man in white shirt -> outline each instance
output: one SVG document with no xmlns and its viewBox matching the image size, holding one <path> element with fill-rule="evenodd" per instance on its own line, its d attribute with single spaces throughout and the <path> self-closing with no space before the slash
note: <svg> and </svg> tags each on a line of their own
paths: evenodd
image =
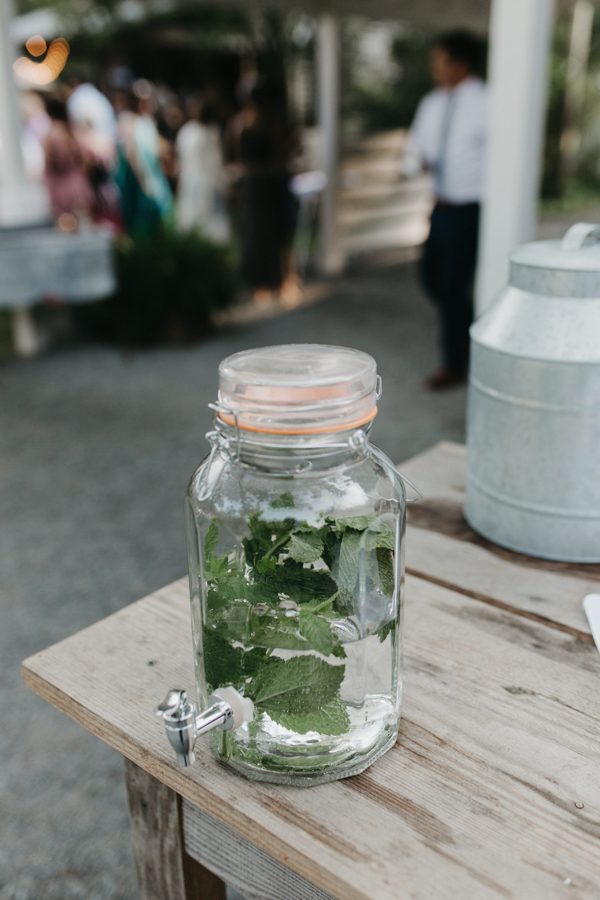
<svg viewBox="0 0 600 900">
<path fill-rule="evenodd" d="M 442 364 L 427 380 L 428 387 L 434 390 L 450 387 L 465 380 L 468 363 L 468 332 L 472 317 L 472 286 L 476 262 L 479 215 L 487 126 L 487 89 L 482 80 L 476 76 L 482 53 L 481 41 L 471 33 L 458 31 L 439 36 L 432 49 L 432 75 L 438 86 L 421 101 L 411 129 L 404 166 L 406 174 L 415 173 L 421 166 L 434 174 L 435 205 L 431 217 L 430 234 L 425 244 L 421 265 L 422 284 L 439 309 Z"/>
</svg>

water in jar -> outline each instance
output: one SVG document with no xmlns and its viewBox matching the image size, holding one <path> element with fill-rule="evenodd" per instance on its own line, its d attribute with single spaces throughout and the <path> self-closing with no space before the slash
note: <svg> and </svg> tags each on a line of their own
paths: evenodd
<svg viewBox="0 0 600 900">
<path fill-rule="evenodd" d="M 394 743 L 398 725 L 400 698 L 399 667 L 399 539 L 395 518 L 384 514 L 323 516 L 309 525 L 284 505 L 291 501 L 283 494 L 267 512 L 249 515 L 243 537 L 229 534 L 227 525 L 214 518 L 207 523 L 202 536 L 203 573 L 195 596 L 201 608 L 195 622 L 198 669 L 210 690 L 229 683 L 254 701 L 254 718 L 236 731 L 214 736 L 220 756 L 252 778 L 283 782 L 314 783 L 361 771 Z"/>
</svg>

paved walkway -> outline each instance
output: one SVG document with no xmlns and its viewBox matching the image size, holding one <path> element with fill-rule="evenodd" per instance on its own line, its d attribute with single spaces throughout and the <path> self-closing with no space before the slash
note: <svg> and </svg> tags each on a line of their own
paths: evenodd
<svg viewBox="0 0 600 900">
<path fill-rule="evenodd" d="M 112 349 L 90 346 L 63 349 L 29 362 L 11 361 L 0 368 L 0 502 L 3 524 L 0 535 L 2 699 L 3 719 L 0 737 L 3 838 L 0 853 L 0 899 L 5 900 L 132 900 L 136 897 L 120 758 L 31 695 L 18 681 L 20 660 L 181 575 L 185 568 L 183 498 L 188 478 L 205 451 L 204 434 L 211 422 L 206 403 L 215 398 L 217 365 L 222 356 L 247 347 L 280 342 L 319 341 L 356 346 L 376 355 L 383 378 L 384 393 L 373 439 L 396 460 L 409 456 L 441 438 L 462 439 L 464 419 L 464 390 L 436 396 L 424 392 L 420 382 L 435 362 L 434 319 L 417 289 L 411 264 L 356 271 L 316 293 L 314 305 L 249 325 L 229 327 L 204 344 L 189 348 L 145 352 L 126 360 Z"/>
</svg>

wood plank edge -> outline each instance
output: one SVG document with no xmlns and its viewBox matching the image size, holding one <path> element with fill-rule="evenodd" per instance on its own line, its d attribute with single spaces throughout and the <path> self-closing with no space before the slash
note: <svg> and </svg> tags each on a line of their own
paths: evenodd
<svg viewBox="0 0 600 900">
<path fill-rule="evenodd" d="M 585 643 L 594 645 L 594 639 L 590 633 L 557 621 L 542 615 L 510 604 L 471 589 L 465 588 L 455 583 L 430 574 L 420 569 L 406 566 L 406 574 L 436 585 L 468 598 L 532 621 L 550 628 L 575 637 Z"/>
<path fill-rule="evenodd" d="M 367 900 L 367 896 L 351 884 L 338 878 L 328 869 L 302 853 L 292 844 L 288 844 L 275 834 L 257 826 L 253 820 L 240 813 L 236 814 L 235 821 L 223 816 L 223 802 L 184 776 L 184 771 L 167 761 L 154 756 L 142 745 L 132 739 L 120 729 L 111 725 L 111 740 L 107 739 L 105 721 L 42 677 L 27 664 L 36 657 L 32 657 L 21 664 L 21 677 L 26 686 L 36 694 L 114 750 L 196 806 L 216 818 L 232 831 L 241 836 L 275 860 L 285 857 L 285 865 L 301 877 L 330 895 L 348 900 Z M 274 847 L 278 848 L 279 857 L 273 853 Z M 197 790 L 190 790 L 190 784 L 195 785 Z"/>
</svg>

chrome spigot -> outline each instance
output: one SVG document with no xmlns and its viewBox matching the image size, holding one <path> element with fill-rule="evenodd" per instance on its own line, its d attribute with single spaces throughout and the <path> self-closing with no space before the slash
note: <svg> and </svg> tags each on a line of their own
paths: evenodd
<svg viewBox="0 0 600 900">
<path fill-rule="evenodd" d="M 154 712 L 163 719 L 168 739 L 175 752 L 178 763 L 182 766 L 190 766 L 195 760 L 194 749 L 197 737 L 217 727 L 227 730 L 234 730 L 253 718 L 253 705 L 250 699 L 242 697 L 232 686 L 217 689 L 208 699 L 209 706 L 198 714 L 195 704 L 188 700 L 186 690 L 172 688 Z"/>
</svg>

